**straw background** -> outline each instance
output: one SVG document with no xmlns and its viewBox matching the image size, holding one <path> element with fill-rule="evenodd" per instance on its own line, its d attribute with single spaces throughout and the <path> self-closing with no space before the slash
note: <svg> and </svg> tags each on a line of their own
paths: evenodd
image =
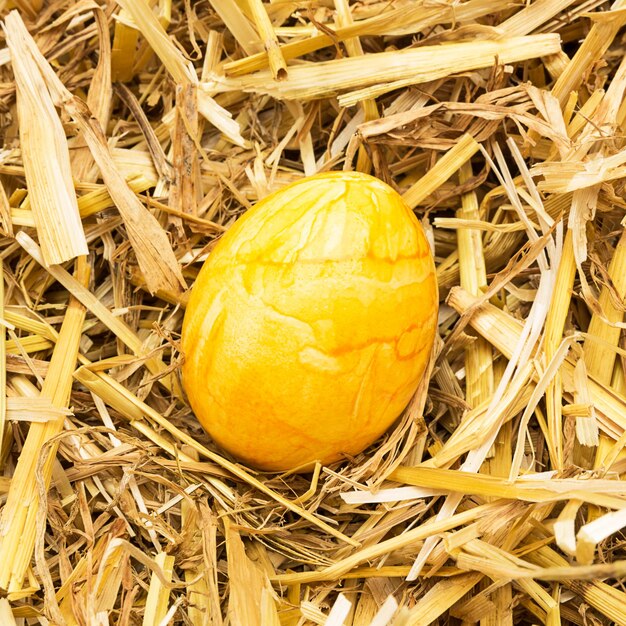
<svg viewBox="0 0 626 626">
<path fill-rule="evenodd" d="M 624 332 L 626 281 L 626 1 L 572 0 L 4 0 L 0 2 L 0 267 L 0 625 L 117 626 L 358 626 L 626 624 L 626 486 L 626 344 Z M 180 331 L 189 289 L 214 242 L 245 210 L 272 191 L 314 172 L 345 169 L 372 173 L 396 188 L 422 221 L 435 252 L 441 300 L 439 335 L 428 376 L 393 431 L 356 458 L 303 475 L 258 473 L 223 455 L 195 421 L 180 386 Z"/>
</svg>

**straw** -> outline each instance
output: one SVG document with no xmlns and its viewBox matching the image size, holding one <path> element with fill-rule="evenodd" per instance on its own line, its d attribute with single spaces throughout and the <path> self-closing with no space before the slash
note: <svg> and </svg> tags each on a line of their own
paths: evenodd
<svg viewBox="0 0 626 626">
<path fill-rule="evenodd" d="M 14 13 L 6 17 L 4 29 L 11 55 L 16 83 L 20 137 L 24 158 L 23 163 L 29 191 L 29 202 L 37 226 L 44 257 L 48 263 L 57 264 L 88 253 L 87 246 L 82 225 L 79 218 L 76 198 L 73 187 L 68 148 L 62 125 L 44 81 L 28 51 L 28 44 L 20 27 L 20 18 Z"/>
<path fill-rule="evenodd" d="M 46 422 L 32 424 L 20 455 L 0 522 L 0 587 L 9 591 L 20 590 L 33 553 L 35 538 L 35 527 L 39 504 L 37 496 L 36 475 L 38 456 L 44 445 L 62 430 L 65 416 L 61 415 Z M 77 355 L 80 337 L 86 309 L 76 300 L 72 298 L 55 347 L 41 392 L 42 398 L 48 398 L 55 407 L 64 408 L 68 406 L 72 381 L 72 373 Z M 87 281 L 89 273 L 85 259 L 79 257 L 76 266 L 76 280 L 83 284 Z M 44 470 L 44 481 L 46 485 L 50 482 L 55 446 L 52 446 Z"/>
<path fill-rule="evenodd" d="M 4 138 L 0 154 L 0 383 L 0 624 L 150 625 L 395 626 L 438 624 L 626 624 L 622 541 L 626 523 L 626 382 L 624 229 L 626 156 L 626 68 L 622 39 L 626 3 L 595 0 L 328 1 L 315 3 L 262 0 L 55 2 L 17 1 L 0 7 L 7 45 L 0 52 L 0 123 Z M 428 371 L 395 425 L 367 450 L 329 465 L 277 474 L 261 472 L 221 450 L 194 417 L 183 392 L 181 332 L 191 287 L 219 240 L 258 201 L 312 173 L 341 170 L 366 172 L 396 189 L 421 224 L 434 256 L 439 290 L 438 331 Z M 327 273 L 360 271 L 363 259 L 348 258 L 320 265 Z M 390 257 L 379 271 L 408 269 L 415 259 Z M 393 369 L 379 377 L 393 387 Z M 385 230 L 390 242 L 407 233 Z M 253 379 L 241 383 L 261 393 Z M 218 376 L 232 375 L 223 363 Z"/>
<path fill-rule="evenodd" d="M 270 70 L 275 80 L 285 80 L 288 76 L 286 62 L 280 49 L 279 42 L 271 21 L 262 0 L 248 0 L 248 5 L 260 39 L 268 55 L 268 61 Z"/>
</svg>

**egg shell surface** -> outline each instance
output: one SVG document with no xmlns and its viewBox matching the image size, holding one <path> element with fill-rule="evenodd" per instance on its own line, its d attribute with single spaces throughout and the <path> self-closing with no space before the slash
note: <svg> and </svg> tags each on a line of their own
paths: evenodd
<svg viewBox="0 0 626 626">
<path fill-rule="evenodd" d="M 219 446 L 249 465 L 266 470 L 308 469 L 316 459 L 325 464 L 356 455 L 381 436 L 398 418 L 416 390 L 430 357 L 437 326 L 438 296 L 434 262 L 422 226 L 398 193 L 376 178 L 353 172 L 330 172 L 301 180 L 263 199 L 241 217 L 218 242 L 197 277 L 187 306 L 182 334 L 184 388 L 196 417 Z"/>
</svg>

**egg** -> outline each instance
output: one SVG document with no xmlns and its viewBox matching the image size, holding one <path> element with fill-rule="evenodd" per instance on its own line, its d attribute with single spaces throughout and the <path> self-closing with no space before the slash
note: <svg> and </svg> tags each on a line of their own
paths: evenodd
<svg viewBox="0 0 626 626">
<path fill-rule="evenodd" d="M 182 333 L 182 379 L 188 400 L 199 422 L 221 448 L 248 465 L 267 471 L 308 470 L 316 460 L 326 464 L 353 457 L 378 439 L 395 422 L 414 394 L 428 364 L 437 327 L 438 295 L 433 257 L 420 223 L 398 193 L 377 178 L 354 172 L 332 172 L 305 178 L 266 197 L 244 214 L 217 243 L 196 279 L 186 310 Z"/>
</svg>

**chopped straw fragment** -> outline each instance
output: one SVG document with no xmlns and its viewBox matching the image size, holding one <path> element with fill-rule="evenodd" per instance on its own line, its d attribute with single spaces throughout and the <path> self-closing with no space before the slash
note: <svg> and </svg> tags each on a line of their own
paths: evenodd
<svg viewBox="0 0 626 626">
<path fill-rule="evenodd" d="M 58 264 L 89 252 L 82 224 L 79 217 L 76 196 L 73 186 L 68 147 L 62 124 L 44 81 L 30 52 L 22 30 L 20 19 L 15 12 L 6 17 L 4 29 L 12 60 L 16 85 L 17 114 L 19 119 L 20 141 L 31 209 L 33 214 L 44 257 L 49 264 Z"/>
</svg>

